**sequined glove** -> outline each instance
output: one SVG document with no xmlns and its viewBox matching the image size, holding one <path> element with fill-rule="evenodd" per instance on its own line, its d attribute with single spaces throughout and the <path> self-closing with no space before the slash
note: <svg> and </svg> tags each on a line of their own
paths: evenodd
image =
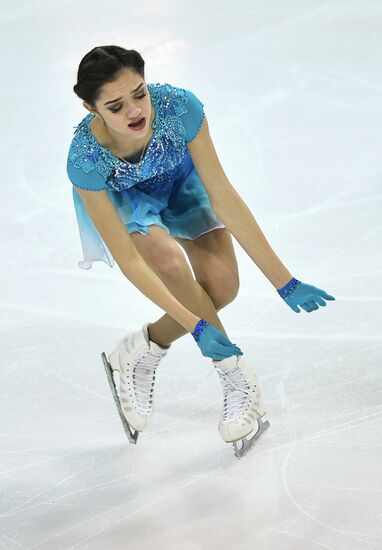
<svg viewBox="0 0 382 550">
<path fill-rule="evenodd" d="M 223 333 L 208 322 L 201 318 L 196 325 L 193 332 L 191 333 L 201 351 L 203 356 L 208 357 L 214 360 L 221 360 L 234 355 L 243 355 L 241 349 L 231 342 Z"/>
<path fill-rule="evenodd" d="M 294 311 L 298 313 L 300 312 L 298 305 L 308 312 L 319 309 L 319 305 L 326 306 L 326 302 L 322 299 L 331 300 L 335 300 L 335 298 L 324 291 L 314 286 L 303 283 L 294 278 L 292 278 L 285 286 L 277 290 L 279 294 L 290 307 Z"/>
</svg>

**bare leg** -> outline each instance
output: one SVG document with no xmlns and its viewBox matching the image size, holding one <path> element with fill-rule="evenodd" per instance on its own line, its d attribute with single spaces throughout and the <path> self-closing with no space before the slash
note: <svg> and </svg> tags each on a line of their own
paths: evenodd
<svg viewBox="0 0 382 550">
<path fill-rule="evenodd" d="M 204 319 L 228 337 L 228 336 L 218 316 L 214 305 L 210 297 L 205 290 L 193 277 L 187 265 L 187 271 L 181 280 L 161 277 L 163 281 L 175 297 L 186 307 L 196 315 Z M 173 342 L 187 333 L 184 327 L 175 321 L 171 316 L 166 313 L 157 321 L 148 325 L 149 336 L 151 340 L 163 347 L 167 347 Z"/>
<path fill-rule="evenodd" d="M 149 235 L 143 235 L 138 232 L 132 232 L 131 237 L 139 252 L 148 264 L 152 268 L 174 296 L 189 310 L 199 317 L 206 320 L 228 337 L 222 324 L 218 317 L 215 305 L 206 289 L 196 280 L 192 271 L 178 245 L 189 247 L 193 245 L 187 241 L 184 245 L 182 238 L 179 244 L 174 243 L 174 238 L 168 235 L 162 228 L 151 225 Z M 187 333 L 186 329 L 166 313 L 154 323 L 148 324 L 149 338 L 162 347 L 167 347 L 174 341 Z M 216 250 L 215 244 L 214 251 L 224 255 L 224 251 Z M 209 237 L 215 242 L 218 238 Z M 194 245 L 197 247 L 200 241 Z M 221 272 L 220 258 L 219 267 Z"/>
</svg>

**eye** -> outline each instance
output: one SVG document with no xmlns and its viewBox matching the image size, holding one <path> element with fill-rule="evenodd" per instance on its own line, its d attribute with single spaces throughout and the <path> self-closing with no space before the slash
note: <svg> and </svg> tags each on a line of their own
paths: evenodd
<svg viewBox="0 0 382 550">
<path fill-rule="evenodd" d="M 121 104 L 118 108 L 114 109 L 109 109 L 112 113 L 116 113 L 116 112 L 120 111 L 121 107 Z M 141 95 L 136 97 L 136 99 L 141 99 L 147 95 L 148 94 L 143 94 Z"/>
</svg>

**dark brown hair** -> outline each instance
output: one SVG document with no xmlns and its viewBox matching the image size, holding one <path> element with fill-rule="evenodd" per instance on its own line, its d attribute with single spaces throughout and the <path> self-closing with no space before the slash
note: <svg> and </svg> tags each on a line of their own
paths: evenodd
<svg viewBox="0 0 382 550">
<path fill-rule="evenodd" d="M 112 45 L 106 45 L 93 48 L 84 56 L 79 65 L 77 73 L 77 83 L 73 86 L 73 90 L 78 97 L 89 104 L 95 107 L 95 103 L 99 98 L 102 86 L 107 83 L 112 82 L 117 79 L 121 70 L 125 69 L 129 69 L 133 70 L 144 78 L 144 67 L 145 63 L 141 55 L 137 51 L 132 49 L 128 50 L 118 46 Z"/>
</svg>

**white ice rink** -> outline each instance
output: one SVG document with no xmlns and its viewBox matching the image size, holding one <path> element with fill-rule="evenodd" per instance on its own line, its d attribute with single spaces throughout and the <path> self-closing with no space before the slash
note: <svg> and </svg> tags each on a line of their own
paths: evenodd
<svg viewBox="0 0 382 550">
<path fill-rule="evenodd" d="M 0 13 L 1 71 L 1 237 L 0 550 L 78 550 L 382 550 L 382 425 L 381 340 L 382 208 L 382 1 L 373 0 L 243 0 L 89 1 L 2 1 Z M 231 445 L 222 440 L 217 429 L 222 406 L 222 387 L 209 359 L 203 357 L 190 334 L 176 341 L 157 371 L 154 423 L 140 435 L 136 446 L 128 443 L 114 404 L 101 359 L 127 333 L 157 319 L 165 313 L 132 285 L 117 268 L 97 262 L 86 272 L 76 265 L 83 258 L 65 161 L 76 124 L 88 113 L 72 90 L 79 62 L 92 47 L 111 44 L 139 50 L 146 62 L 146 82 L 168 83 L 190 89 L 203 101 L 215 147 L 229 180 L 246 202 L 276 253 L 294 277 L 334 295 L 337 299 L 311 313 L 294 314 L 236 240 L 241 285 L 238 297 L 219 314 L 230 338 L 241 347 L 256 371 L 271 425 L 256 447 L 238 461 Z"/>
</svg>

